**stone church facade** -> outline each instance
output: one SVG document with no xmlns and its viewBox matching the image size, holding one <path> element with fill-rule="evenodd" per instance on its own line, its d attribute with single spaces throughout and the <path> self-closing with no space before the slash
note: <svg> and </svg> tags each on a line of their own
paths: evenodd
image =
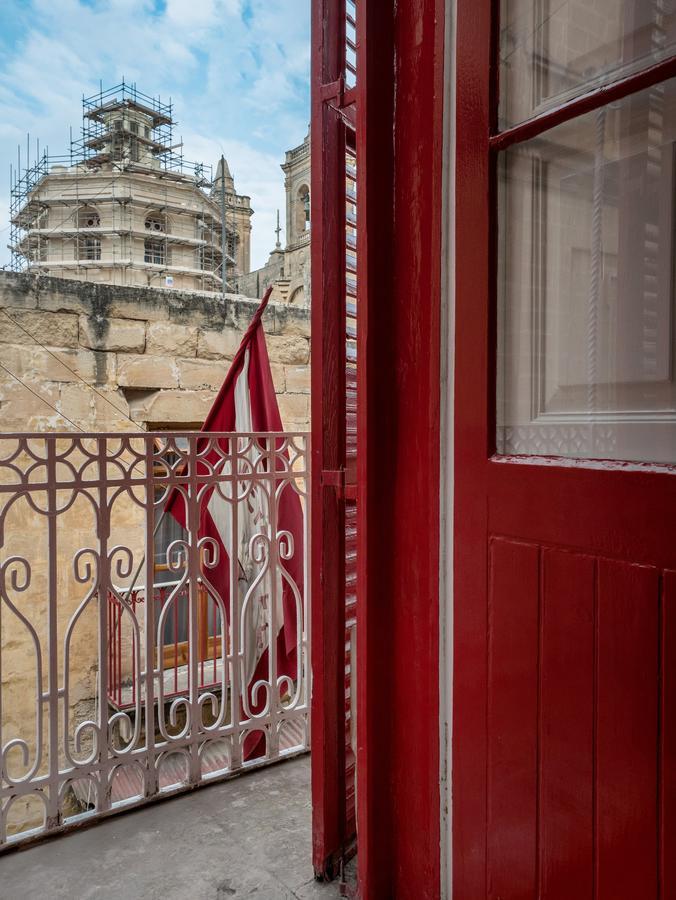
<svg viewBox="0 0 676 900">
<path fill-rule="evenodd" d="M 285 215 L 286 227 L 286 244 L 283 249 L 278 239 L 265 266 L 239 279 L 240 291 L 247 296 L 261 297 L 269 285 L 273 286 L 272 300 L 300 307 L 310 305 L 310 188 L 311 154 L 309 131 L 303 142 L 286 153 L 285 160 L 281 167 L 285 177 L 286 207 Z"/>
<path fill-rule="evenodd" d="M 250 271 L 251 202 L 249 196 L 238 193 L 226 160 L 222 157 L 212 181 L 210 166 L 184 161 L 181 144 L 173 143 L 173 108 L 124 84 L 83 100 L 82 138 L 72 143 L 69 158 L 44 155 L 18 175 L 12 186 L 11 214 L 13 269 L 92 282 L 194 291 L 235 292 L 239 276 Z"/>
</svg>

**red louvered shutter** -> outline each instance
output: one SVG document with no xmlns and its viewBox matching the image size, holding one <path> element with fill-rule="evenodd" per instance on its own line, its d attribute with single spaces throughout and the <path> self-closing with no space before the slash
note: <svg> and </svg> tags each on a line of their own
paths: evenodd
<svg viewBox="0 0 676 900">
<path fill-rule="evenodd" d="M 313 6 L 312 145 L 312 505 L 313 739 L 313 862 L 317 874 L 330 879 L 337 873 L 340 863 L 354 852 L 356 841 L 355 687 L 356 655 L 356 468 L 357 440 L 356 417 L 357 356 L 356 205 L 355 101 L 356 85 L 356 3 L 351 0 L 322 0 Z"/>
</svg>

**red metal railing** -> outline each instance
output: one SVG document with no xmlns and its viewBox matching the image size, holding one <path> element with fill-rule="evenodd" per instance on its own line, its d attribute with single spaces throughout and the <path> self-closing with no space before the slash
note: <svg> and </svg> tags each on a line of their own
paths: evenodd
<svg viewBox="0 0 676 900">
<path fill-rule="evenodd" d="M 186 583 L 172 596 L 178 581 L 154 585 L 153 602 L 155 623 L 167 604 L 172 604 L 165 620 L 163 640 L 156 642 L 154 668 L 157 677 L 163 677 L 165 699 L 188 692 L 189 618 L 188 600 L 189 589 Z M 136 639 L 130 617 L 116 592 L 108 591 L 108 701 L 120 710 L 136 705 L 138 682 L 136 670 Z M 198 595 L 199 642 L 198 653 L 198 688 L 213 688 L 220 685 L 222 660 L 222 632 L 219 613 L 215 604 Z M 142 623 L 146 593 L 145 587 L 134 588 L 126 598 L 124 589 L 119 591 L 129 605 L 137 621 Z"/>
</svg>

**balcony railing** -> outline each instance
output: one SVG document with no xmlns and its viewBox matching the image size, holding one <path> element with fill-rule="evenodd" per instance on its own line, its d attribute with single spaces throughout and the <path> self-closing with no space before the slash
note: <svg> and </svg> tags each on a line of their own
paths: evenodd
<svg viewBox="0 0 676 900">
<path fill-rule="evenodd" d="M 161 434 L 25 434 L 0 436 L 0 747 L 2 770 L 0 789 L 0 848 L 45 832 L 54 831 L 306 750 L 309 746 L 308 491 L 308 437 L 301 433 L 233 435 Z"/>
</svg>

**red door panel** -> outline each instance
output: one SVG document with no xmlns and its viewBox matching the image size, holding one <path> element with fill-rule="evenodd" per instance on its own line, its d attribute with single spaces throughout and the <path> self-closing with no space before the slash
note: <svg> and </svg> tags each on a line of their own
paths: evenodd
<svg viewBox="0 0 676 900">
<path fill-rule="evenodd" d="M 539 788 L 540 820 L 540 876 L 543 895 L 558 900 L 575 897 L 579 900 L 590 900 L 593 896 L 594 694 L 595 561 L 590 557 L 557 550 L 544 550 L 541 555 L 541 580 L 540 703 L 541 715 L 539 728 L 541 776 Z"/>
<path fill-rule="evenodd" d="M 489 897 L 605 898 L 657 896 L 658 829 L 660 654 L 660 578 L 656 569 L 494 537 L 489 546 L 487 749 L 487 868 Z"/>
<path fill-rule="evenodd" d="M 488 756 L 488 879 L 490 896 L 532 896 L 535 889 L 537 764 L 539 553 L 535 546 L 497 539 L 490 544 L 490 593 L 488 617 L 488 716 L 490 724 Z M 521 598 L 516 611 L 511 600 L 516 592 Z"/>
<path fill-rule="evenodd" d="M 559 4 L 551 16 L 577 15 L 592 39 L 584 67 L 576 69 L 565 55 L 577 30 L 560 28 L 560 42 L 547 44 L 547 4 L 457 0 L 455 456 L 453 858 L 454 900 L 541 898 L 611 900 L 676 899 L 676 439 L 668 406 L 655 400 L 669 379 L 674 355 L 673 236 L 676 225 L 670 191 L 676 137 L 671 129 L 676 70 L 676 19 L 653 0 L 626 0 L 605 6 L 604 26 L 617 29 L 613 46 L 599 33 L 597 56 L 586 4 Z M 651 174 L 653 147 L 659 147 L 659 183 Z M 549 53 L 567 64 L 547 70 Z M 500 108 L 500 94 L 511 81 L 512 93 Z M 545 452 L 569 452 L 573 458 L 546 457 Z M 601 460 L 603 446 L 617 458 Z M 585 80 L 597 63 L 597 81 Z"/>
<path fill-rule="evenodd" d="M 598 896 L 601 900 L 622 897 L 655 897 L 657 881 L 657 773 L 659 668 L 658 625 L 659 599 L 658 576 L 656 570 L 601 559 L 598 564 L 596 747 L 596 797 Z"/>
</svg>

